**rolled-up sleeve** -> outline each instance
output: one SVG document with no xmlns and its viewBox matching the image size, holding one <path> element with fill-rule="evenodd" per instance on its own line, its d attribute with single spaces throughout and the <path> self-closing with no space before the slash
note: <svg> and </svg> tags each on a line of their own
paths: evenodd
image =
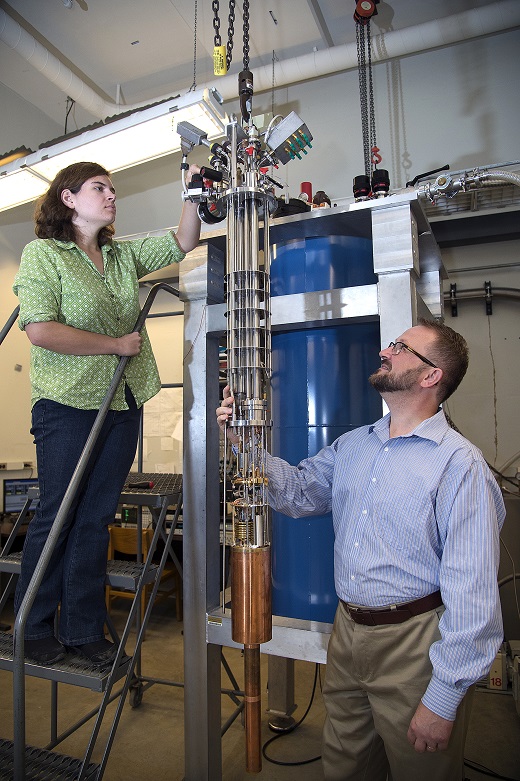
<svg viewBox="0 0 520 781">
<path fill-rule="evenodd" d="M 23 251 L 19 270 L 15 278 L 13 289 L 20 302 L 19 326 L 23 331 L 28 323 L 35 322 L 60 321 L 61 287 L 60 276 L 52 255 L 47 251 L 44 242 L 30 242 Z"/>
</svg>

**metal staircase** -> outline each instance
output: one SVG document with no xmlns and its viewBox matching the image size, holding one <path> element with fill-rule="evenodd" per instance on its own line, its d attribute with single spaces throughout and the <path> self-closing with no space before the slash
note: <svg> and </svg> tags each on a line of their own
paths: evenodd
<svg viewBox="0 0 520 781">
<path fill-rule="evenodd" d="M 52 741 L 44 749 L 25 745 L 25 760 L 23 769 L 15 769 L 14 746 L 21 725 L 15 725 L 15 741 L 0 740 L 0 781 L 30 781 L 70 779 L 90 781 L 101 781 L 126 697 L 130 691 L 130 703 L 135 706 L 141 702 L 143 682 L 154 683 L 153 679 L 143 677 L 135 668 L 140 666 L 140 653 L 142 641 L 166 562 L 169 556 L 183 574 L 178 560 L 171 548 L 182 505 L 182 476 L 178 475 L 130 473 L 121 495 L 121 503 L 146 506 L 151 511 L 154 534 L 147 560 L 142 562 L 117 560 L 107 562 L 107 584 L 133 592 L 134 597 L 121 638 L 107 619 L 113 638 L 118 644 L 118 653 L 113 665 L 94 666 L 71 654 L 51 667 L 28 661 L 24 662 L 24 675 L 49 680 L 55 688 L 60 682 L 83 687 L 103 694 L 100 706 L 71 727 L 61 736 L 56 735 L 57 712 L 54 708 L 50 715 Z M 83 760 L 49 751 L 93 716 L 97 716 Z M 0 554 L 0 571 L 9 573 L 11 577 L 0 602 L 2 607 L 13 588 L 13 583 L 21 568 L 21 552 L 10 552 L 14 537 L 25 516 L 25 506 Z M 107 704 L 118 697 L 119 701 L 101 763 L 90 762 Z M 14 671 L 13 635 L 9 632 L 0 632 L 0 670 Z M 141 593 L 145 585 L 154 583 L 143 618 L 138 615 Z M 131 628 L 137 625 L 137 635 L 135 649 L 131 658 L 125 654 L 124 648 Z M 153 478 L 154 487 L 145 492 L 127 485 L 149 480 Z M 153 559 L 160 538 L 164 544 L 160 561 L 156 564 Z M 112 694 L 113 686 L 124 677 L 124 684 L 118 693 Z M 167 512 L 175 506 L 173 521 L 167 521 Z M 28 507 L 35 494 L 28 498 Z"/>
</svg>

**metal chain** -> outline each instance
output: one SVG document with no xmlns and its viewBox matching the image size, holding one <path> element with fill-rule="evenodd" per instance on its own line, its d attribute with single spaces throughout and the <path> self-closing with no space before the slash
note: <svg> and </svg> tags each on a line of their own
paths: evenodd
<svg viewBox="0 0 520 781">
<path fill-rule="evenodd" d="M 271 102 L 271 113 L 274 118 L 275 98 L 275 62 L 278 61 L 274 48 L 272 54 L 272 79 Z"/>
<path fill-rule="evenodd" d="M 358 69 L 360 96 L 361 119 L 363 144 L 363 152 L 365 175 L 370 178 L 371 169 L 370 158 L 370 135 L 368 114 L 366 70 L 365 45 L 365 32 L 364 25 L 356 23 L 356 37 L 358 64 Z"/>
<path fill-rule="evenodd" d="M 376 130 L 375 119 L 374 98 L 372 72 L 371 34 L 371 24 L 369 20 L 366 26 L 367 28 L 367 34 L 366 39 L 367 43 L 368 65 L 369 87 L 369 99 L 370 121 L 370 140 L 369 144 L 370 148 L 370 163 L 372 163 L 372 151 L 376 146 Z"/>
<path fill-rule="evenodd" d="M 232 61 L 233 41 L 234 32 L 235 10 L 235 4 L 236 0 L 229 0 L 228 33 L 228 39 L 226 51 L 227 51 L 226 61 L 227 65 L 227 69 L 229 70 Z"/>
<path fill-rule="evenodd" d="M 213 25 L 215 34 L 214 37 L 214 46 L 216 47 L 221 46 L 220 26 L 219 9 L 219 0 L 212 0 L 212 9 L 214 13 Z"/>
<path fill-rule="evenodd" d="M 196 73 L 197 51 L 197 6 L 198 0 L 194 0 L 195 3 L 194 8 L 194 47 L 193 70 L 193 82 L 189 90 L 189 92 L 196 90 Z"/>
<path fill-rule="evenodd" d="M 249 70 L 249 0 L 244 0 L 243 3 L 243 70 Z"/>
</svg>

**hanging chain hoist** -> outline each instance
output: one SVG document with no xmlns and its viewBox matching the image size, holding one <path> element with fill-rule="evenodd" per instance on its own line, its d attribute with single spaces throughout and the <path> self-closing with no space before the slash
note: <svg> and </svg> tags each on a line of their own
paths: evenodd
<svg viewBox="0 0 520 781">
<path fill-rule="evenodd" d="M 377 14 L 377 5 L 381 0 L 357 0 L 355 12 L 353 17 L 356 23 L 356 37 L 362 130 L 364 167 L 364 175 L 354 177 L 354 196 L 357 201 L 388 194 L 389 186 L 388 171 L 376 167 L 383 161 L 376 140 L 376 134 L 372 66 L 371 26 L 370 21 L 373 16 Z"/>
</svg>

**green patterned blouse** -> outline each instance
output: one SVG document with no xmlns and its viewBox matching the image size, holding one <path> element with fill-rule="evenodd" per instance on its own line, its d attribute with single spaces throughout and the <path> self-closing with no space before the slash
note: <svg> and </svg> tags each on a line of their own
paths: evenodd
<svg viewBox="0 0 520 781">
<path fill-rule="evenodd" d="M 103 246 L 104 275 L 100 274 L 88 256 L 73 242 L 42 239 L 33 240 L 24 248 L 19 271 L 16 276 L 13 289 L 20 302 L 19 326 L 23 331 L 28 323 L 55 321 L 86 331 L 119 337 L 132 332 L 140 312 L 138 279 L 185 257 L 171 232 L 164 236 L 125 241 L 114 241 Z M 32 345 L 30 375 L 32 390 L 31 405 L 43 397 L 79 409 L 98 409 L 102 403 L 120 359 L 118 355 L 67 355 Z M 139 407 L 160 390 L 160 379 L 148 336 L 144 327 L 141 332 L 143 337 L 141 353 L 129 360 L 111 405 L 114 410 L 127 410 L 123 388 L 126 381 Z"/>
</svg>

